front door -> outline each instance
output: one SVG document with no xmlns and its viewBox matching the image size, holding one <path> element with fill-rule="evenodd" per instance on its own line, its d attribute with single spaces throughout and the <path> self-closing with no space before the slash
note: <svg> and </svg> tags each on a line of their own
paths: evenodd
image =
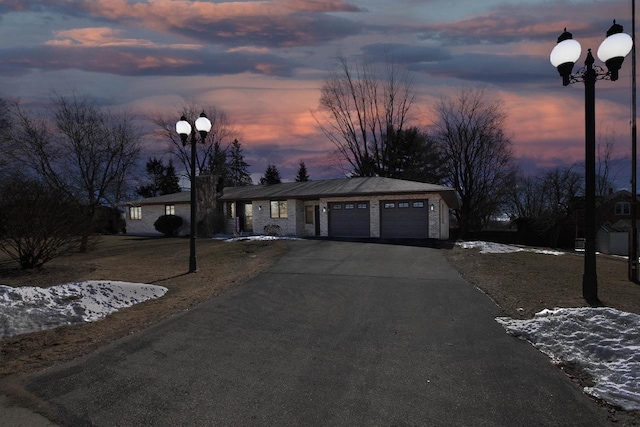
<svg viewBox="0 0 640 427">
<path fill-rule="evenodd" d="M 320 209 L 319 205 L 315 205 L 317 206 L 314 206 L 314 216 L 315 232 L 315 236 L 320 236 Z"/>
<path fill-rule="evenodd" d="M 253 216 L 252 203 L 245 203 L 244 208 L 244 231 L 248 232 L 252 232 L 253 230 Z"/>
</svg>

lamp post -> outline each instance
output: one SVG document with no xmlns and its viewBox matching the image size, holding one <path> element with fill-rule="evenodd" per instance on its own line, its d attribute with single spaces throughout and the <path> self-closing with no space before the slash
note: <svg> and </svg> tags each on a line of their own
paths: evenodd
<svg viewBox="0 0 640 427">
<path fill-rule="evenodd" d="M 595 167 L 595 84 L 597 80 L 607 80 L 616 81 L 624 58 L 631 50 L 633 42 L 630 36 L 624 33 L 621 25 L 616 24 L 615 19 L 612 26 L 607 32 L 607 36 L 600 46 L 597 53 L 600 60 L 606 64 L 608 71 L 599 66 L 594 66 L 595 61 L 590 48 L 585 61 L 585 67 L 581 68 L 576 74 L 572 74 L 574 64 L 581 57 L 581 46 L 566 29 L 558 39 L 558 43 L 551 52 L 550 59 L 553 66 L 557 68 L 565 86 L 578 82 L 583 82 L 585 86 L 585 236 L 585 249 L 583 283 L 583 297 L 589 304 L 599 304 L 597 285 L 596 260 L 596 218 L 595 185 L 596 178 Z"/>
<path fill-rule="evenodd" d="M 207 135 L 211 128 L 211 123 L 203 111 L 195 122 L 195 127 L 192 126 L 183 115 L 176 125 L 176 132 L 180 135 L 183 146 L 186 146 L 188 136 L 191 135 L 190 180 L 191 185 L 190 204 L 190 246 L 189 269 L 189 273 L 193 273 L 197 271 L 196 251 L 195 245 L 196 233 L 196 184 L 195 180 L 196 174 L 196 135 L 195 130 L 197 129 L 200 135 L 201 143 L 204 143 Z"/>
</svg>

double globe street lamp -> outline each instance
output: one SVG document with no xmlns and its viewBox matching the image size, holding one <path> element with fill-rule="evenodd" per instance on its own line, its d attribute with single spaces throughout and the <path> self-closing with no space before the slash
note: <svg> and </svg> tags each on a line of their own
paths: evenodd
<svg viewBox="0 0 640 427">
<path fill-rule="evenodd" d="M 589 304 L 599 304 L 597 285 L 596 260 L 596 217 L 595 188 L 596 175 L 595 170 L 596 152 L 595 134 L 595 84 L 597 80 L 618 80 L 618 74 L 625 57 L 631 50 L 633 46 L 633 39 L 627 34 L 623 33 L 623 27 L 614 21 L 613 25 L 607 32 L 607 36 L 598 49 L 597 56 L 607 67 L 607 72 L 601 66 L 594 66 L 595 61 L 590 48 L 583 67 L 576 74 L 572 74 L 574 65 L 580 58 L 582 51 L 581 46 L 566 29 L 558 39 L 558 43 L 551 52 L 550 61 L 562 77 L 564 86 L 578 82 L 583 82 L 585 86 L 585 247 L 583 282 L 583 297 Z"/>
<path fill-rule="evenodd" d="M 196 129 L 200 135 L 200 140 L 204 145 L 206 137 L 212 126 L 210 121 L 206 116 L 203 111 L 195 122 L 194 128 L 183 115 L 176 124 L 176 131 L 180 136 L 183 146 L 186 146 L 188 136 L 191 135 L 190 180 L 191 191 L 190 198 L 190 246 L 189 269 L 189 273 L 193 273 L 197 271 L 196 251 L 195 245 L 196 233 L 196 156 Z"/>
</svg>

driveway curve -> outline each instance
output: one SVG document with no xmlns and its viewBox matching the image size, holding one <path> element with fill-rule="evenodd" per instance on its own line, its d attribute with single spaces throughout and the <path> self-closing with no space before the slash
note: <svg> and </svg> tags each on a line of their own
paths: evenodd
<svg viewBox="0 0 640 427">
<path fill-rule="evenodd" d="M 543 355 L 528 344 L 507 335 L 493 319 L 502 313 L 482 292 L 465 282 L 448 264 L 439 249 L 370 243 L 303 240 L 289 242 L 289 252 L 273 268 L 242 286 L 146 330 L 116 342 L 84 358 L 44 372 L 29 379 L 26 389 L 41 401 L 58 424 L 78 426 L 149 425 L 300 426 L 453 425 L 496 426 L 599 426 L 607 424 L 607 412 L 586 396 Z"/>
</svg>

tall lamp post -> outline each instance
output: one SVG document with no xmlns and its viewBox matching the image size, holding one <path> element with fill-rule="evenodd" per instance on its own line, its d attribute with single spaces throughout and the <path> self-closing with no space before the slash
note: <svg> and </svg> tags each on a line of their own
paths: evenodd
<svg viewBox="0 0 640 427">
<path fill-rule="evenodd" d="M 585 249 L 583 283 L 583 297 L 589 304 L 599 304 L 597 285 L 596 260 L 596 218 L 595 185 L 596 180 L 595 165 L 595 153 L 596 149 L 595 138 L 595 84 L 597 80 L 607 80 L 616 81 L 625 56 L 630 52 L 633 44 L 631 37 L 623 32 L 623 27 L 615 22 L 607 32 L 607 36 L 600 46 L 597 53 L 600 60 L 606 64 L 608 71 L 599 66 L 594 66 L 594 58 L 589 48 L 584 67 L 572 75 L 574 63 L 581 57 L 581 46 L 566 29 L 558 39 L 558 43 L 551 52 L 550 59 L 553 66 L 557 68 L 565 86 L 578 82 L 583 82 L 585 86 L 585 223 Z"/>
<path fill-rule="evenodd" d="M 197 271 L 196 251 L 195 245 L 196 233 L 196 179 L 196 128 L 200 135 L 200 141 L 204 144 L 206 137 L 212 126 L 210 121 L 203 111 L 195 122 L 195 127 L 192 126 L 183 115 L 176 125 L 176 132 L 180 135 L 183 146 L 186 146 L 188 136 L 191 135 L 190 180 L 191 185 L 190 204 L 190 246 L 189 269 L 189 273 L 193 273 Z"/>
</svg>

